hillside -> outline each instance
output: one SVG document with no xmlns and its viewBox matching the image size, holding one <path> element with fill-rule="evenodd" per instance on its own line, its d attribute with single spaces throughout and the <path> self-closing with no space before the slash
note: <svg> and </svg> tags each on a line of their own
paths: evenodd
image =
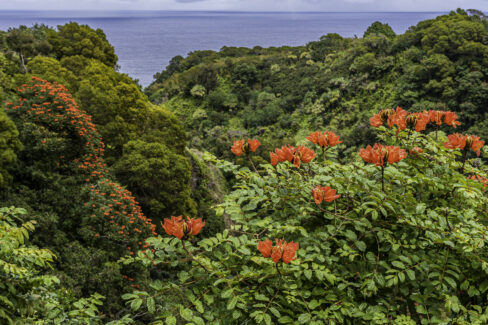
<svg viewBox="0 0 488 325">
<path fill-rule="evenodd" d="M 352 155 L 359 145 L 373 141 L 377 135 L 367 127 L 366 117 L 382 108 L 399 106 L 414 111 L 433 109 L 446 109 L 460 113 L 463 125 L 460 130 L 476 133 L 485 138 L 488 134 L 486 111 L 488 96 L 487 80 L 488 40 L 487 21 L 477 15 L 469 15 L 462 9 L 432 20 L 422 21 L 402 35 L 396 35 L 388 25 L 377 22 L 369 27 L 362 38 L 344 38 L 336 34 L 328 34 L 302 47 L 262 48 L 222 48 L 220 52 L 200 51 L 191 53 L 185 58 L 179 56 L 172 59 L 166 70 L 156 75 L 155 81 L 145 90 L 151 101 L 174 112 L 186 128 L 190 146 L 210 151 L 219 156 L 229 158 L 228 149 L 237 138 L 259 136 L 268 151 L 281 143 L 301 141 L 309 132 L 321 129 L 329 129 L 340 133 L 345 137 L 343 156 Z"/>
</svg>

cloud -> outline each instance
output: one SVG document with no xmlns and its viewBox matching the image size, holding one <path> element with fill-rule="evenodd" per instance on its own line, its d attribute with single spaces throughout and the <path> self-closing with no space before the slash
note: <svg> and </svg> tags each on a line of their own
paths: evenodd
<svg viewBox="0 0 488 325">
<path fill-rule="evenodd" d="M 180 3 L 188 3 L 199 2 L 208 1 L 206 0 L 175 0 L 175 2 Z"/>
</svg>

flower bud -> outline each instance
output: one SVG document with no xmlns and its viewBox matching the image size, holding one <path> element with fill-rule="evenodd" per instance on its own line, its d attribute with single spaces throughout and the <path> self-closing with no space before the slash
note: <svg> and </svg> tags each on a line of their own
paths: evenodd
<svg viewBox="0 0 488 325">
<path fill-rule="evenodd" d="M 414 114 L 409 114 L 406 119 L 407 125 L 409 128 L 414 128 L 416 124 L 418 119 L 418 115 Z"/>
<path fill-rule="evenodd" d="M 395 114 L 395 111 L 392 109 L 385 109 L 380 112 L 380 114 L 381 118 L 384 122 L 388 120 L 388 117 Z"/>
</svg>

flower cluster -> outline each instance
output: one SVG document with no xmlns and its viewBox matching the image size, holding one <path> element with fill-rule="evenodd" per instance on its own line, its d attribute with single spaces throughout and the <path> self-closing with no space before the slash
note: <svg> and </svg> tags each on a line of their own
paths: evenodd
<svg viewBox="0 0 488 325">
<path fill-rule="evenodd" d="M 393 164 L 398 162 L 403 159 L 407 157 L 406 151 L 395 146 L 384 146 L 380 144 L 376 144 L 372 147 L 368 145 L 366 149 L 361 149 L 359 155 L 365 162 L 374 164 L 377 166 L 385 167 L 387 163 Z"/>
<path fill-rule="evenodd" d="M 337 195 L 335 189 L 332 189 L 328 186 L 316 186 L 312 191 L 313 196 L 316 204 L 318 205 L 323 201 L 327 202 L 331 202 L 335 200 L 341 196 Z"/>
<path fill-rule="evenodd" d="M 456 113 L 448 111 L 430 110 L 428 111 L 430 123 L 434 123 L 439 126 L 443 123 L 449 126 L 451 126 L 455 128 L 459 125 L 461 124 L 457 119 L 458 117 Z"/>
<path fill-rule="evenodd" d="M 343 143 L 339 139 L 340 137 L 333 132 L 332 131 L 328 131 L 322 132 L 317 131 L 310 133 L 310 134 L 306 139 L 319 146 L 324 148 L 333 147 L 339 144 L 339 143 Z"/>
<path fill-rule="evenodd" d="M 156 229 L 156 225 L 142 213 L 141 207 L 135 199 L 131 192 L 119 185 L 119 184 L 108 179 L 103 179 L 94 185 L 90 185 L 90 200 L 85 204 L 92 212 L 91 218 L 97 218 L 89 228 L 96 232 L 95 237 L 104 236 L 119 237 L 115 239 L 122 240 L 133 239 L 133 241 L 137 241 L 151 235 L 157 236 Z"/>
<path fill-rule="evenodd" d="M 468 179 L 482 183 L 485 188 L 488 188 L 488 179 L 479 175 L 473 175 L 469 177 L 468 178 Z"/>
<path fill-rule="evenodd" d="M 169 235 L 177 237 L 178 239 L 182 239 L 184 237 L 194 236 L 199 234 L 205 223 L 201 218 L 196 219 L 187 217 L 186 216 L 187 220 L 183 220 L 183 217 L 181 216 L 176 217 L 172 216 L 171 219 L 164 219 L 164 223 L 162 226 L 166 233 Z"/>
<path fill-rule="evenodd" d="M 80 176 L 80 181 L 86 182 L 89 198 L 84 204 L 87 218 L 83 223 L 87 225 L 88 234 L 95 238 L 106 238 L 117 241 L 122 241 L 133 244 L 151 235 L 156 235 L 156 225 L 144 216 L 140 206 L 131 193 L 109 178 L 108 168 L 103 158 L 104 154 L 104 143 L 90 115 L 80 109 L 73 98 L 65 87 L 56 83 L 52 83 L 36 77 L 32 77 L 31 81 L 19 88 L 19 104 L 8 103 L 7 108 L 11 114 L 36 125 L 43 130 L 47 130 L 58 139 L 62 139 L 69 144 L 82 144 L 67 152 L 62 151 L 60 157 L 55 157 L 58 172 Z M 39 139 L 43 146 L 50 146 L 53 141 L 54 137 Z"/>
<path fill-rule="evenodd" d="M 457 119 L 458 117 L 455 112 L 447 111 L 432 110 L 415 113 L 409 113 L 398 106 L 396 110 L 390 109 L 381 110 L 379 113 L 370 118 L 370 124 L 375 127 L 378 127 L 386 123 L 390 129 L 395 125 L 401 130 L 404 130 L 408 127 L 418 132 L 425 130 L 428 123 L 434 123 L 438 126 L 443 124 L 456 128 L 460 123 Z"/>
<path fill-rule="evenodd" d="M 265 258 L 271 257 L 274 263 L 278 263 L 281 260 L 286 264 L 290 263 L 291 261 L 296 259 L 295 254 L 299 247 L 299 244 L 292 241 L 288 243 L 281 239 L 282 240 L 275 239 L 276 243 L 275 246 L 272 246 L 272 241 L 268 240 L 262 241 L 258 243 L 258 249 Z"/>
<path fill-rule="evenodd" d="M 297 148 L 289 145 L 281 148 L 276 148 L 274 153 L 270 151 L 270 157 L 271 163 L 274 167 L 279 162 L 283 162 L 288 161 L 292 163 L 296 168 L 300 167 L 301 163 L 308 163 L 314 159 L 316 155 L 314 151 L 304 146 L 298 146 Z"/>
<path fill-rule="evenodd" d="M 374 116 L 370 118 L 370 124 L 375 127 L 378 127 L 386 123 L 390 129 L 393 125 L 397 124 L 398 125 L 402 123 L 405 119 L 407 112 L 401 108 L 397 106 L 396 110 L 391 109 L 387 109 L 381 110 L 378 114 L 374 114 Z"/>
<path fill-rule="evenodd" d="M 26 120 L 43 125 L 55 132 L 62 132 L 75 142 L 79 142 L 83 144 L 83 151 L 82 156 L 66 163 L 75 163 L 85 176 L 87 181 L 96 180 L 107 177 L 108 169 L 102 159 L 105 146 L 90 116 L 80 109 L 66 88 L 58 83 L 51 83 L 40 78 L 36 77 L 32 77 L 31 81 L 27 84 L 22 85 L 18 90 L 19 94 L 19 104 L 7 103 L 7 109 L 13 114 L 17 114 Z M 66 157 L 59 157 L 60 161 Z M 46 140 L 41 140 L 44 145 Z"/>
<path fill-rule="evenodd" d="M 258 148 L 261 145 L 259 141 L 254 139 L 245 141 L 246 140 L 240 139 L 242 140 L 235 141 L 232 146 L 231 150 L 235 155 L 240 156 L 243 154 L 248 154 L 251 152 L 255 152 Z"/>
<path fill-rule="evenodd" d="M 483 147 L 484 143 L 478 136 L 470 135 L 464 135 L 457 133 L 448 136 L 448 142 L 444 142 L 444 147 L 448 149 L 452 149 L 469 150 L 470 147 L 479 157 L 480 153 L 480 149 Z"/>
</svg>

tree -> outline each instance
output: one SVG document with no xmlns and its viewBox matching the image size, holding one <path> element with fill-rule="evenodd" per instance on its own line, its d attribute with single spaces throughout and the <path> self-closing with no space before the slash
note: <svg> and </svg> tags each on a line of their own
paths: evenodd
<svg viewBox="0 0 488 325">
<path fill-rule="evenodd" d="M 17 129 L 14 123 L 8 117 L 3 110 L 0 113 L 0 187 L 5 187 L 11 182 L 12 178 L 8 171 L 10 169 L 14 166 L 17 160 L 17 156 L 16 153 L 22 149 L 22 145 L 18 138 L 19 134 Z"/>
<path fill-rule="evenodd" d="M 394 38 L 396 35 L 394 31 L 392 29 L 388 24 L 384 24 L 378 21 L 375 22 L 371 24 L 365 32 L 363 36 L 365 38 L 371 35 L 383 35 L 388 38 Z"/>
<path fill-rule="evenodd" d="M 47 38 L 53 49 L 53 51 L 57 59 L 60 60 L 64 57 L 67 57 L 80 55 L 89 58 L 95 59 L 112 68 L 116 66 L 118 59 L 111 44 L 107 41 L 105 33 L 100 29 L 94 30 L 87 25 L 80 25 L 75 22 L 71 22 L 64 25 L 58 25 L 58 31 L 53 30 L 49 30 Z"/>
</svg>

